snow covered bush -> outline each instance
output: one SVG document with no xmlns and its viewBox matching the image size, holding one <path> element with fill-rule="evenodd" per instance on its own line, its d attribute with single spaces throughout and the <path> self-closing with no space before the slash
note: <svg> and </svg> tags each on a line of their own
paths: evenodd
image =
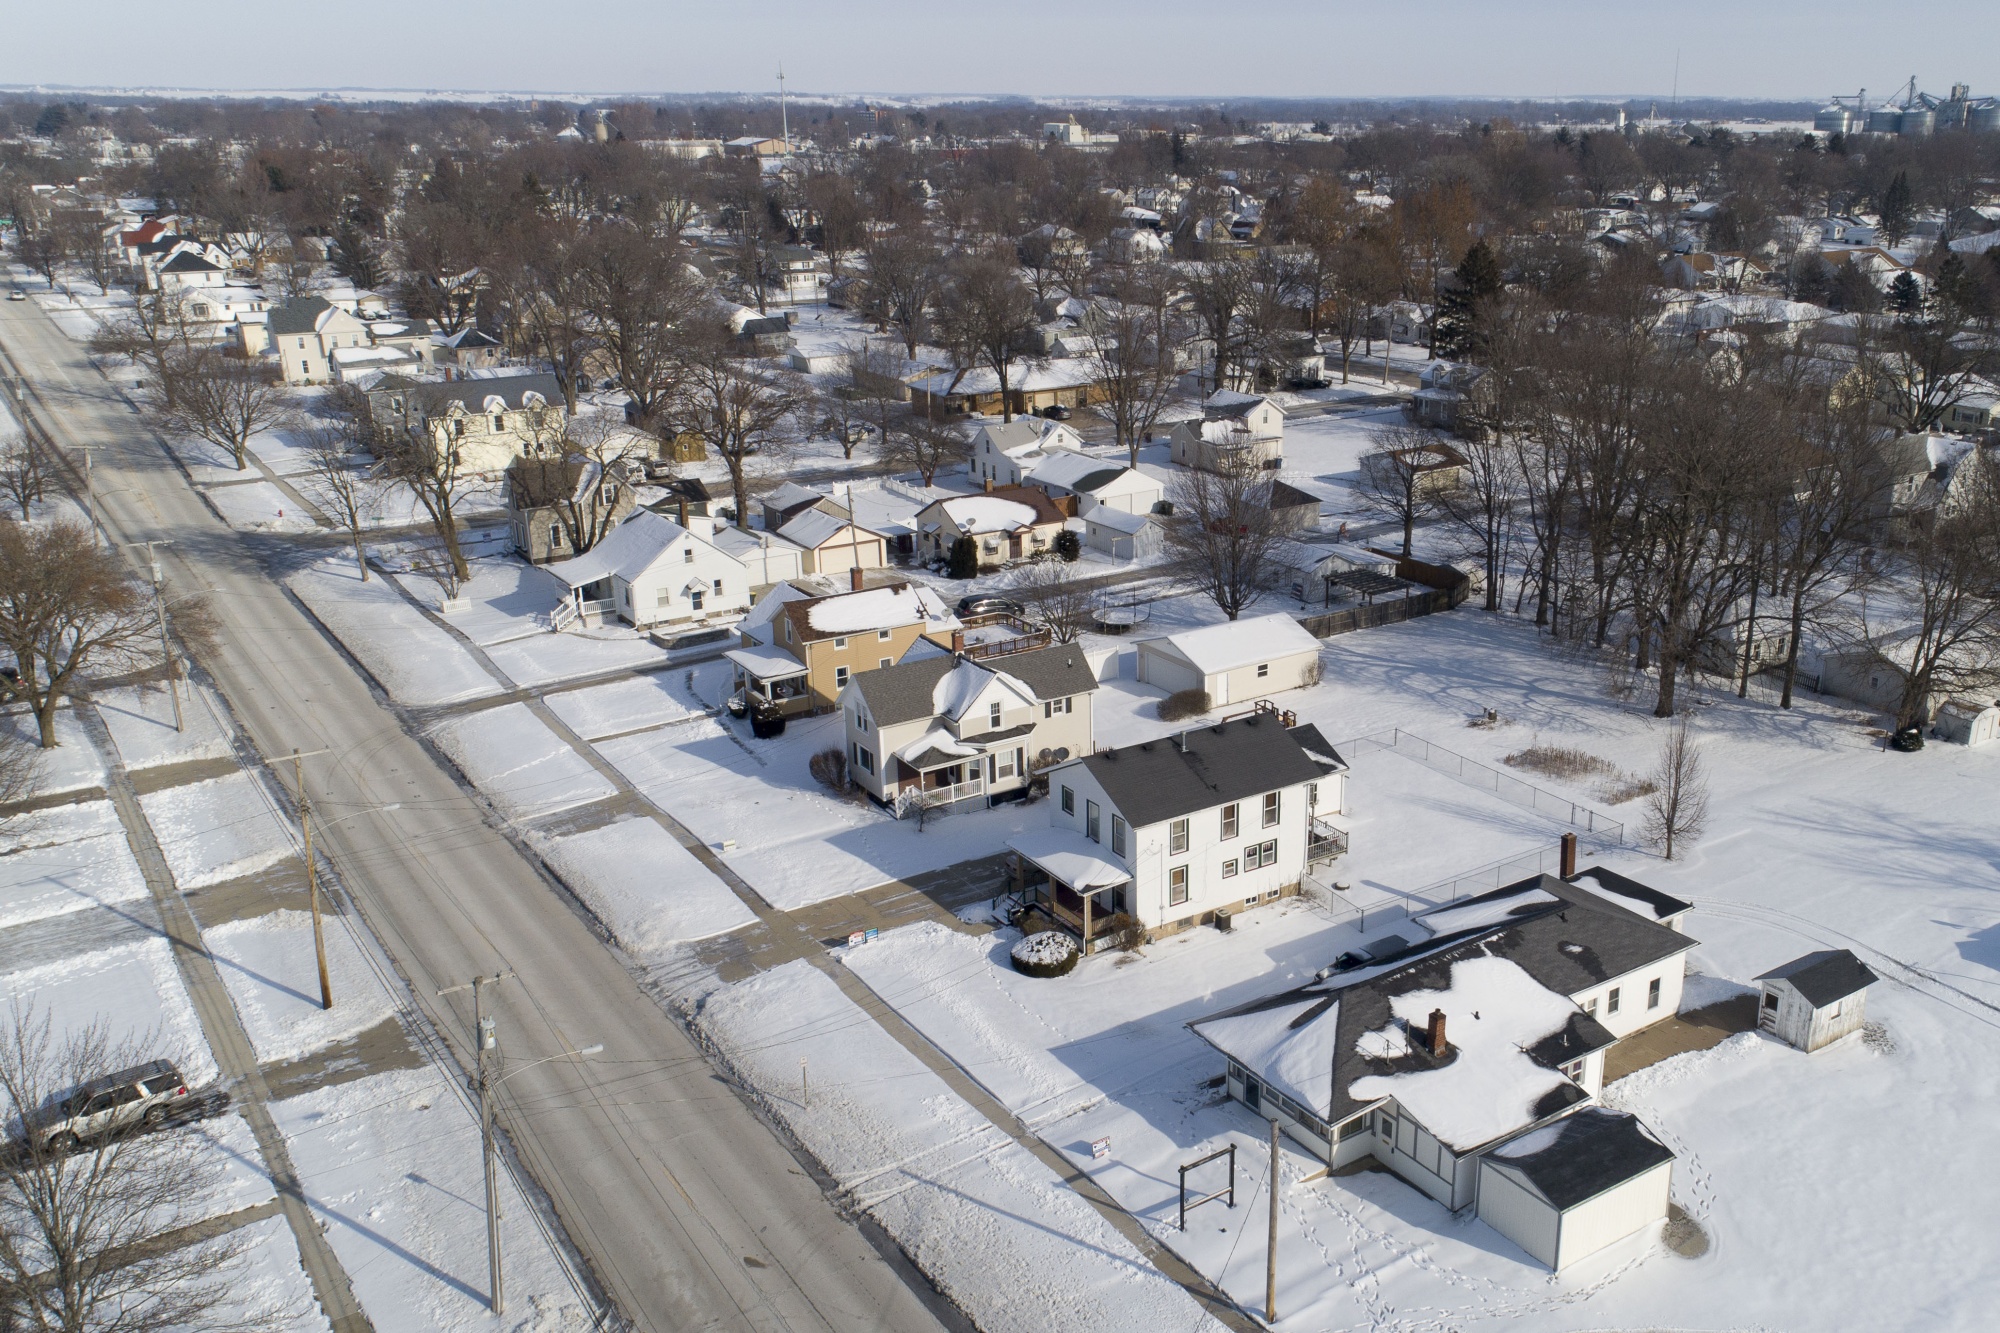
<svg viewBox="0 0 2000 1333">
<path fill-rule="evenodd" d="M 850 790 L 850 780 L 845 752 L 839 748 L 835 747 L 823 750 L 811 756 L 808 764 L 809 772 L 815 780 L 832 792 L 844 795 Z"/>
<path fill-rule="evenodd" d="M 1014 945 L 1010 954 L 1013 968 L 1030 977 L 1046 978 L 1062 976 L 1073 970 L 1080 956 L 1076 942 L 1068 935 L 1059 931 L 1044 931 L 1026 936 Z"/>
</svg>

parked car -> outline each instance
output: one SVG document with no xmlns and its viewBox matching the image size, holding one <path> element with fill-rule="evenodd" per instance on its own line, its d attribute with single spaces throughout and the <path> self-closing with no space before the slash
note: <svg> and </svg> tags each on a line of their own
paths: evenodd
<svg viewBox="0 0 2000 1333">
<path fill-rule="evenodd" d="M 16 289 L 9 293 L 8 299 L 11 301 L 23 301 L 27 299 L 24 291 Z"/>
<path fill-rule="evenodd" d="M 45 1109 L 26 1118 L 26 1127 L 44 1148 L 67 1152 L 86 1142 L 140 1126 L 157 1129 L 182 1110 L 193 1107 L 186 1082 L 172 1062 L 157 1060 L 84 1083 Z"/>
<path fill-rule="evenodd" d="M 1059 404 L 1053 404 L 1042 409 L 1040 415 L 1047 419 L 1066 421 L 1072 419 L 1073 413 L 1069 407 Z"/>
<path fill-rule="evenodd" d="M 961 598 L 957 605 L 957 613 L 961 616 L 1000 614 L 1023 616 L 1025 608 L 1019 602 L 992 594 L 972 594 Z"/>
</svg>

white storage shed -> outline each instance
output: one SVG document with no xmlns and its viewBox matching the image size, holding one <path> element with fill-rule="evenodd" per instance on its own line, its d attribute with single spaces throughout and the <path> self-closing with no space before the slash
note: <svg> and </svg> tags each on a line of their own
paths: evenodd
<svg viewBox="0 0 2000 1333">
<path fill-rule="evenodd" d="M 1173 693 L 1198 689 L 1207 692 L 1213 707 L 1242 703 L 1312 684 L 1317 677 L 1320 641 L 1288 614 L 1279 613 L 1215 625 L 1136 643 L 1136 679 Z"/>
<path fill-rule="evenodd" d="M 1632 1115 L 1591 1105 L 1490 1150 L 1480 1161 L 1478 1216 L 1541 1262 L 1557 1272 L 1667 1217 L 1674 1155 Z"/>
<path fill-rule="evenodd" d="M 2000 704 L 1952 699 L 1940 706 L 1934 718 L 1933 727 L 1939 738 L 1971 746 L 1979 746 L 2000 741 Z"/>
<path fill-rule="evenodd" d="M 1160 527 L 1149 514 L 1126 512 L 1108 505 L 1099 505 L 1083 517 L 1086 545 L 1116 559 L 1139 559 L 1158 554 L 1161 542 Z"/>
<path fill-rule="evenodd" d="M 1865 1021 L 1865 989 L 1877 979 L 1875 974 L 1849 950 L 1816 951 L 1757 977 L 1763 988 L 1759 1010 L 1759 1028 L 1804 1051 L 1813 1052 L 1861 1028 Z"/>
</svg>

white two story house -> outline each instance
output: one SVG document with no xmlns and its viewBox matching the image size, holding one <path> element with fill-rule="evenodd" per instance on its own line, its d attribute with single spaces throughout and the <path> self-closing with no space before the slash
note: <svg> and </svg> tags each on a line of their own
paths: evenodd
<svg viewBox="0 0 2000 1333">
<path fill-rule="evenodd" d="M 1008 843 L 1020 859 L 1020 891 L 1054 924 L 1094 945 L 1112 915 L 1127 915 L 1151 936 L 1169 934 L 1215 918 L 1216 911 L 1241 912 L 1297 892 L 1306 868 L 1344 851 L 1346 834 L 1328 818 L 1343 810 L 1346 764 L 1313 726 L 1284 727 L 1275 713 L 1258 714 L 1076 759 L 1050 769 L 1051 826 L 1017 836 Z"/>
<path fill-rule="evenodd" d="M 1013 654 L 983 664 L 941 652 L 851 676 L 841 693 L 850 775 L 869 794 L 900 813 L 918 799 L 931 806 L 992 798 L 1023 790 L 1035 772 L 1092 751 L 1092 698 L 1098 682 L 1079 645 L 1070 644 Z"/>
</svg>

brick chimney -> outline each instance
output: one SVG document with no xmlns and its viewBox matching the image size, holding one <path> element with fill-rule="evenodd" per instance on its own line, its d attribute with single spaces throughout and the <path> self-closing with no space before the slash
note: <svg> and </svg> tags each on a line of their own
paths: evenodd
<svg viewBox="0 0 2000 1333">
<path fill-rule="evenodd" d="M 966 644 L 965 631 L 961 628 L 952 630 L 951 645 L 951 651 L 956 655 L 962 655 L 965 651 Z"/>
<path fill-rule="evenodd" d="M 861 566 L 857 564 L 850 569 L 850 583 L 851 591 L 858 592 L 864 590 L 864 572 Z"/>
<path fill-rule="evenodd" d="M 1566 881 L 1574 877 L 1577 872 L 1577 835 L 1572 832 L 1567 832 L 1560 837 L 1560 864 L 1559 869 L 1560 877 Z"/>
<path fill-rule="evenodd" d="M 1434 1058 L 1441 1059 L 1447 1054 L 1446 1027 L 1446 1014 L 1440 1009 L 1434 1009 L 1429 1016 L 1427 1040 L 1430 1054 Z"/>
<path fill-rule="evenodd" d="M 683 528 L 687 528 L 689 516 L 688 501 L 683 497 L 678 503 L 678 521 Z"/>
</svg>

